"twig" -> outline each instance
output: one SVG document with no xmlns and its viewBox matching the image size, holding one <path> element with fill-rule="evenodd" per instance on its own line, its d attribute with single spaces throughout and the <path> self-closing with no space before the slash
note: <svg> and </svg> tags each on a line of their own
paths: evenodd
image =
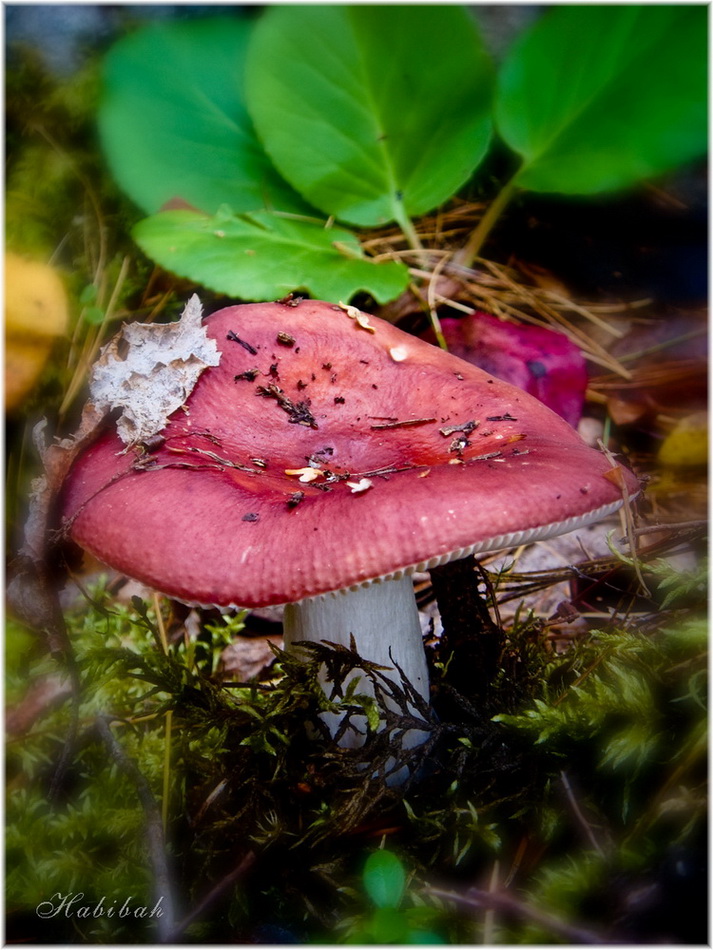
<svg viewBox="0 0 713 950">
<path fill-rule="evenodd" d="M 489 206 L 476 227 L 472 232 L 466 244 L 456 253 L 454 260 L 460 265 L 470 266 L 479 253 L 492 228 L 515 193 L 515 175 L 513 178 L 504 185 L 494 200 Z"/>
<path fill-rule="evenodd" d="M 89 177 L 84 174 L 77 160 L 73 158 L 71 154 L 63 149 L 54 137 L 41 125 L 36 125 L 34 129 L 67 164 L 84 189 L 96 218 L 97 232 L 99 244 L 99 254 L 93 281 L 98 282 L 99 274 L 103 271 L 107 254 L 106 238 L 100 203 Z"/>
<path fill-rule="evenodd" d="M 397 421 L 373 424 L 369 427 L 373 430 L 381 430 L 415 426 L 436 422 L 436 417 L 431 417 L 427 418 L 422 418 Z"/>
<path fill-rule="evenodd" d="M 565 308 L 585 317 L 615 337 L 621 335 L 617 330 L 587 309 L 550 292 L 542 295 L 520 283 L 510 275 L 509 270 L 491 261 L 481 261 L 514 295 L 519 304 L 525 304 L 541 314 L 545 314 L 560 327 L 569 331 L 567 335 L 578 345 L 586 351 L 589 358 L 608 367 L 625 379 L 629 379 L 631 374 L 608 350 L 565 319 L 560 310 Z M 549 299 L 554 303 L 554 307 L 548 304 Z"/>
<path fill-rule="evenodd" d="M 163 783 L 162 800 L 162 827 L 165 835 L 168 824 L 169 800 L 170 796 L 172 721 L 173 709 L 165 711 L 164 734 Z M 168 640 L 161 610 L 161 603 L 159 594 L 154 592 L 153 599 L 156 622 L 164 655 L 168 657 Z"/>
<path fill-rule="evenodd" d="M 650 597 L 651 595 L 645 583 L 641 569 L 641 564 L 637 551 L 637 547 L 634 534 L 635 526 L 632 508 L 632 498 L 629 492 L 625 481 L 621 473 L 621 469 L 610 450 L 600 439 L 598 443 L 600 449 L 612 465 L 612 472 L 617 476 L 616 483 L 622 493 L 623 498 L 622 515 L 631 553 L 631 564 L 635 572 L 643 596 Z"/>
<path fill-rule="evenodd" d="M 448 256 L 444 256 L 438 261 L 433 269 L 427 288 L 427 300 L 432 327 L 438 343 L 442 350 L 448 351 L 448 347 L 437 312 L 436 293 L 438 278 L 448 260 Z"/>
<path fill-rule="evenodd" d="M 60 417 L 64 416 L 79 391 L 83 385 L 91 367 L 95 360 L 103 339 L 104 332 L 111 320 L 122 288 L 128 274 L 130 259 L 128 255 L 123 258 L 119 274 L 116 281 L 109 301 L 105 310 L 103 321 L 97 328 L 93 340 L 88 336 L 71 380 L 59 409 Z"/>
<path fill-rule="evenodd" d="M 707 528 L 709 522 L 702 520 L 693 520 L 686 522 L 675 522 L 643 526 L 634 528 L 633 532 L 635 536 L 639 536 L 649 534 L 655 534 L 663 532 L 686 531 L 697 531 Z"/>
<path fill-rule="evenodd" d="M 235 868 L 212 888 L 206 896 L 183 920 L 170 930 L 162 939 L 162 943 L 172 943 L 185 932 L 188 926 L 201 916 L 207 908 L 217 900 L 238 880 L 247 872 L 256 860 L 256 854 L 250 850 L 241 860 Z"/>
<path fill-rule="evenodd" d="M 521 901 L 506 892 L 486 891 L 474 888 L 469 889 L 465 895 L 432 887 L 427 887 L 424 892 L 430 895 L 472 909 L 496 909 L 530 921 L 553 933 L 571 942 L 600 945 L 612 942 L 596 932 L 571 924 Z"/>
<path fill-rule="evenodd" d="M 52 657 L 65 667 L 71 691 L 71 705 L 69 726 L 65 734 L 61 753 L 51 779 L 48 797 L 51 803 L 56 801 L 60 793 L 70 765 L 76 756 L 76 747 L 81 699 L 81 681 L 78 663 L 67 630 L 59 599 L 59 591 L 63 584 L 63 570 L 57 566 L 50 569 L 48 565 L 51 558 L 26 535 L 26 542 L 23 550 L 13 563 L 7 596 L 15 614 L 29 627 L 42 634 Z M 41 544 L 46 544 L 46 514 L 42 514 L 41 534 L 42 538 Z"/>
<path fill-rule="evenodd" d="M 595 850 L 601 857 L 605 854 L 604 850 L 598 841 L 591 825 L 585 816 L 577 800 L 566 772 L 563 769 L 560 773 L 560 780 L 566 796 L 569 805 L 580 827 L 584 832 L 587 839 Z"/>
<path fill-rule="evenodd" d="M 705 335 L 708 331 L 707 325 L 692 331 L 685 333 L 673 338 L 620 357 L 621 362 L 631 362 L 641 358 L 699 337 Z"/>
<path fill-rule="evenodd" d="M 132 759 L 127 754 L 110 729 L 108 718 L 99 716 L 96 721 L 98 730 L 116 763 L 133 781 L 146 818 L 147 843 L 154 876 L 155 897 L 161 905 L 162 914 L 157 918 L 160 941 L 164 942 L 174 929 L 174 917 L 173 902 L 168 865 L 166 857 L 161 811 L 146 779 Z"/>
<path fill-rule="evenodd" d="M 482 943 L 487 946 L 493 945 L 496 941 L 495 937 L 496 915 L 497 907 L 490 907 L 485 912 L 483 924 L 483 936 Z M 497 893 L 499 881 L 499 877 L 500 865 L 498 860 L 494 861 L 489 883 L 488 892 L 492 894 Z"/>
<path fill-rule="evenodd" d="M 509 871 L 503 883 L 504 888 L 508 888 L 514 879 L 521 865 L 529 844 L 529 839 L 526 833 L 521 839 L 519 843 Z"/>
</svg>

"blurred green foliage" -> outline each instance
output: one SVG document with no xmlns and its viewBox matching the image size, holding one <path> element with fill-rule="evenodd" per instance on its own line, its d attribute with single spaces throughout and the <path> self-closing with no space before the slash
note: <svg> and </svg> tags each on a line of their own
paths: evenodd
<svg viewBox="0 0 713 950">
<path fill-rule="evenodd" d="M 493 128 L 511 153 L 514 176 L 497 191 L 481 225 L 457 260 L 469 264 L 505 205 L 517 190 L 585 196 L 629 187 L 703 155 L 707 146 L 706 9 L 688 5 L 565 6 L 547 12 L 513 44 L 496 75 L 471 13 L 461 6 L 275 6 L 255 18 L 155 25 L 121 40 L 107 57 L 100 125 L 107 159 L 119 183 L 150 216 L 133 231 L 139 246 L 162 266 L 213 289 L 247 299 L 275 299 L 294 289 L 345 300 L 366 289 L 380 304 L 397 296 L 408 286 L 408 270 L 396 259 L 372 261 L 347 231 L 330 232 L 334 221 L 368 229 L 396 222 L 414 249 L 421 247 L 412 219 L 442 205 L 471 180 L 490 151 Z M 181 215 L 164 205 L 179 198 Z"/>
</svg>

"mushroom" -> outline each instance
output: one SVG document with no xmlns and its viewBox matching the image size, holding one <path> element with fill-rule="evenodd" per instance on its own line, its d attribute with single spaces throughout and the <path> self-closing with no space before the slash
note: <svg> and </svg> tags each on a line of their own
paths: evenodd
<svg viewBox="0 0 713 950">
<path fill-rule="evenodd" d="M 100 560 L 166 594 L 192 604 L 248 608 L 285 604 L 285 647 L 292 651 L 300 641 L 354 643 L 361 657 L 390 668 L 399 683 L 398 667 L 423 698 L 428 698 L 428 675 L 411 575 L 464 556 L 558 535 L 601 519 L 622 506 L 622 491 L 638 492 L 636 477 L 584 443 L 569 425 L 533 397 L 463 361 L 352 307 L 305 300 L 232 306 L 211 315 L 204 325 L 221 353 L 219 365 L 205 369 L 183 406 L 173 413 L 158 436 L 128 452 L 113 430 L 106 431 L 74 461 L 63 490 L 60 509 L 71 537 Z"/>
</svg>

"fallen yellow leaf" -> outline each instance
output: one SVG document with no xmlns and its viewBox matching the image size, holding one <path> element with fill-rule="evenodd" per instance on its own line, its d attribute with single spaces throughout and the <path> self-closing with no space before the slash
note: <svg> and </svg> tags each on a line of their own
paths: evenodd
<svg viewBox="0 0 713 950">
<path fill-rule="evenodd" d="M 658 456 L 661 463 L 666 466 L 694 466 L 705 465 L 708 460 L 708 415 L 704 410 L 682 418 L 664 440 L 659 450 Z"/>
<path fill-rule="evenodd" d="M 15 253 L 5 253 L 5 398 L 7 411 L 17 408 L 33 387 L 42 371 L 56 339 L 66 332 L 68 322 L 68 304 L 62 281 L 54 269 L 42 263 L 25 259 Z"/>
</svg>

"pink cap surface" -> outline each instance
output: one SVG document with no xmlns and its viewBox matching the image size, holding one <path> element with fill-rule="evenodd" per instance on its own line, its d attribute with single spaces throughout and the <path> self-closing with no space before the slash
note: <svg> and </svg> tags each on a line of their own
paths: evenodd
<svg viewBox="0 0 713 950">
<path fill-rule="evenodd" d="M 183 408 L 174 413 L 149 454 L 126 449 L 115 434 L 105 434 L 78 458 L 68 476 L 61 502 L 73 539 L 104 562 L 178 599 L 203 604 L 253 606 L 284 603 L 441 563 L 458 556 L 561 533 L 599 518 L 622 503 L 621 477 L 632 495 L 639 489 L 637 478 L 624 468 L 613 478 L 611 461 L 585 444 L 567 423 L 528 394 L 373 317 L 363 326 L 341 307 L 307 299 L 296 306 L 274 303 L 233 306 L 209 316 L 205 327 L 222 352 L 219 366 L 205 370 Z"/>
</svg>

